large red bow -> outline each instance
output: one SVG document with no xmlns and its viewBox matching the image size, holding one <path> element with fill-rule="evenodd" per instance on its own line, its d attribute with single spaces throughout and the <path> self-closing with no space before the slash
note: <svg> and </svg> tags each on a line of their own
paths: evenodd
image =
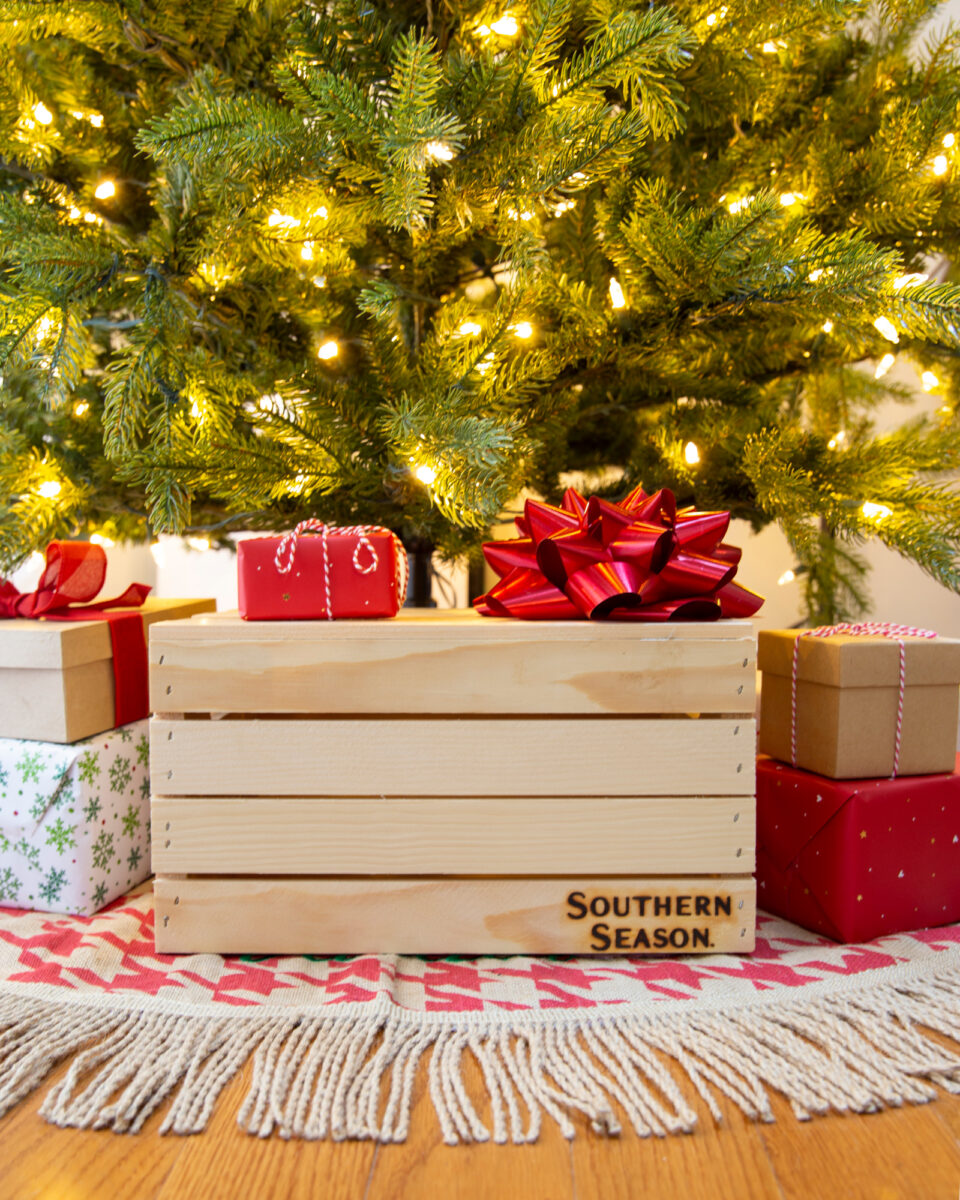
<svg viewBox="0 0 960 1200">
<path fill-rule="evenodd" d="M 560 508 L 528 499 L 523 517 L 515 520 L 521 538 L 483 544 L 486 560 L 501 577 L 496 586 L 474 603 L 482 615 L 531 619 L 607 618 L 653 621 L 696 620 L 751 616 L 763 604 L 763 598 L 733 582 L 741 555 L 740 548 L 722 543 L 730 522 L 730 512 L 701 512 L 690 508 L 677 511 L 674 494 L 665 488 L 648 497 L 640 486 L 617 505 L 594 495 L 588 500 L 573 488 L 566 491 Z"/>
<path fill-rule="evenodd" d="M 53 542 L 48 546 L 44 570 L 34 593 L 22 593 L 8 580 L 0 580 L 0 618 L 26 618 L 62 621 L 103 620 L 108 622 L 111 636 L 115 685 L 115 721 L 118 726 L 145 717 L 149 712 L 146 645 L 142 618 L 139 613 L 107 611 L 122 608 L 140 608 L 151 590 L 148 585 L 133 583 L 119 597 L 93 602 L 105 580 L 107 561 L 103 547 L 87 542 Z"/>
</svg>

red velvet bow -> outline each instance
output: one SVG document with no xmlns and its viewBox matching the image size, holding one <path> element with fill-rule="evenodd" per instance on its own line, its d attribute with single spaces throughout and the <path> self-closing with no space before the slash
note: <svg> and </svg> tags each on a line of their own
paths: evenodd
<svg viewBox="0 0 960 1200">
<path fill-rule="evenodd" d="M 523 517 L 515 521 L 521 538 L 483 544 L 486 560 L 501 577 L 496 586 L 474 603 L 482 615 L 531 619 L 611 618 L 647 621 L 696 620 L 751 616 L 762 606 L 763 598 L 733 582 L 741 555 L 740 548 L 722 543 L 730 522 L 730 512 L 701 512 L 690 508 L 677 511 L 674 494 L 666 488 L 649 497 L 639 486 L 618 505 L 594 496 L 588 500 L 573 488 L 566 491 L 560 508 L 528 499 Z"/>
<path fill-rule="evenodd" d="M 119 597 L 93 602 L 105 580 L 107 561 L 103 548 L 90 542 L 55 542 L 48 546 L 44 570 L 34 593 L 22 593 L 8 580 L 0 581 L 0 618 L 24 618 L 57 620 L 103 620 L 109 623 L 113 653 L 113 667 L 115 683 L 115 717 L 117 726 L 148 716 L 147 659 L 143 622 L 139 613 L 106 611 L 121 608 L 140 608 L 151 589 L 148 585 L 133 583 Z"/>
</svg>

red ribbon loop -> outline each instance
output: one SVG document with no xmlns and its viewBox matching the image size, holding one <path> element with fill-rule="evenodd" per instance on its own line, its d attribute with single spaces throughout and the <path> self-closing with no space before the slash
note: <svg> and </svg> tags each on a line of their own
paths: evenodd
<svg viewBox="0 0 960 1200">
<path fill-rule="evenodd" d="M 568 489 L 559 508 L 537 501 L 527 501 L 523 515 L 515 522 L 521 538 L 484 544 L 485 559 L 501 578 L 495 586 L 474 603 L 481 615 L 539 619 L 579 618 L 659 621 L 698 620 L 750 616 L 759 609 L 764 599 L 733 581 L 741 555 L 740 548 L 722 543 L 731 521 L 729 512 L 701 512 L 692 508 L 677 510 L 674 494 L 665 488 L 649 496 L 639 486 L 618 505 L 594 495 L 588 499 L 573 489 Z"/>
<path fill-rule="evenodd" d="M 147 585 L 133 583 L 118 597 L 94 601 L 105 581 L 107 561 L 103 548 L 92 542 L 54 542 L 48 545 L 45 566 L 36 589 L 30 593 L 22 593 L 8 580 L 0 581 L 0 618 L 46 619 L 59 621 L 105 620 L 110 627 L 115 687 L 115 724 L 120 725 L 141 719 L 149 714 L 146 643 L 142 619 L 139 613 L 107 611 L 122 608 L 140 608 L 152 588 Z"/>
</svg>

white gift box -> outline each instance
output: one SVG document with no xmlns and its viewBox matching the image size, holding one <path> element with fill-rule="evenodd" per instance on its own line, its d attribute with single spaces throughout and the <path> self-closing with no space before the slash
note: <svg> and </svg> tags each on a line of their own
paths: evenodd
<svg viewBox="0 0 960 1200">
<path fill-rule="evenodd" d="M 148 720 L 142 720 L 71 745 L 0 738 L 0 906 L 89 916 L 150 876 L 150 796 Z"/>
</svg>

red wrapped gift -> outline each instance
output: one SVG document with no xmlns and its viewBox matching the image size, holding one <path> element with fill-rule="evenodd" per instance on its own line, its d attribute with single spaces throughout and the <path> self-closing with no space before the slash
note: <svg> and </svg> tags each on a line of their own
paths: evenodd
<svg viewBox="0 0 960 1200">
<path fill-rule="evenodd" d="M 757 770 L 758 906 L 842 942 L 862 942 L 880 935 L 960 921 L 960 772 L 888 779 L 834 780 L 760 756 Z"/>
<path fill-rule="evenodd" d="M 283 537 L 270 537 L 245 540 L 238 544 L 239 609 L 242 617 L 249 620 L 374 618 L 395 616 L 406 598 L 407 556 L 396 535 L 383 528 L 368 526 L 339 528 L 311 520 L 303 522 Z"/>
</svg>

